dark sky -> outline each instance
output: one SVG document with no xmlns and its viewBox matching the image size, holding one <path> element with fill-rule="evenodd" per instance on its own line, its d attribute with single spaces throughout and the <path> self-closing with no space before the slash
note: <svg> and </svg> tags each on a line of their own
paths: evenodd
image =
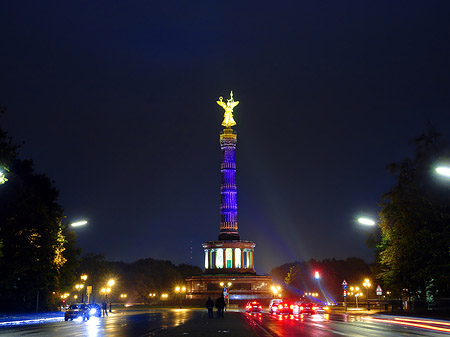
<svg viewBox="0 0 450 337">
<path fill-rule="evenodd" d="M 354 223 L 358 214 L 378 215 L 378 201 L 394 182 L 385 166 L 412 154 L 411 140 L 424 130 L 429 119 L 446 138 L 450 124 L 450 1 L 225 1 L 148 1 L 4 1 L 0 6 L 0 103 L 9 109 L 0 124 L 18 142 L 25 141 L 20 157 L 34 159 L 37 171 L 47 173 L 60 191 L 60 203 L 65 209 L 68 223 L 86 217 L 90 225 L 77 231 L 82 252 L 104 253 L 109 260 L 131 261 L 149 257 L 203 265 L 202 242 L 218 239 L 220 219 L 220 153 L 219 140 L 223 110 L 215 102 L 219 96 L 228 97 L 231 89 L 240 103 L 235 109 L 237 144 L 238 221 L 241 239 L 255 241 L 255 267 L 260 274 L 283 263 L 308 259 L 360 257 L 373 262 L 372 252 L 364 244 L 367 231 Z"/>
</svg>

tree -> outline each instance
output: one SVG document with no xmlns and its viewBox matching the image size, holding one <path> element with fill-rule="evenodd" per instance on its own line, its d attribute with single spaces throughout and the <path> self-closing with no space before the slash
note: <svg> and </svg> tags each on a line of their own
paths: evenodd
<svg viewBox="0 0 450 337">
<path fill-rule="evenodd" d="M 64 244 L 65 251 L 64 249 L 63 255 L 66 261 L 60 270 L 59 285 L 60 291 L 65 292 L 69 292 L 73 289 L 73 285 L 80 281 L 79 276 L 81 275 L 78 271 L 80 264 L 79 257 L 81 253 L 81 249 L 77 247 L 76 242 L 76 233 L 67 226 L 62 226 L 62 233 L 65 239 Z"/>
<path fill-rule="evenodd" d="M 9 168 L 12 162 L 17 156 L 17 151 L 20 146 L 14 143 L 11 137 L 9 137 L 7 132 L 0 128 L 0 185 L 7 180 L 5 172 L 9 172 Z M 0 262 L 3 257 L 3 242 L 0 237 Z M 0 119 L 5 112 L 5 108 L 0 106 Z"/>
<path fill-rule="evenodd" d="M 434 129 L 429 127 L 427 131 L 413 141 L 415 149 L 413 159 L 407 158 L 400 163 L 390 164 L 391 173 L 397 176 L 397 185 L 392 188 L 382 197 L 380 217 L 380 241 L 378 245 L 377 258 L 378 265 L 380 271 L 379 275 L 389 289 L 397 295 L 407 292 L 409 296 L 420 299 L 430 299 L 434 296 L 450 296 L 450 184 L 444 184 L 437 179 L 432 172 L 437 163 L 450 160 L 449 148 Z"/>
<path fill-rule="evenodd" d="M 66 270 L 70 270 L 70 265 L 76 263 L 77 253 L 75 237 L 60 224 L 63 217 L 63 209 L 57 202 L 59 192 L 55 188 L 52 181 L 44 174 L 37 174 L 34 170 L 33 161 L 19 159 L 17 151 L 20 146 L 15 144 L 5 131 L 0 128 L 0 170 L 7 172 L 7 181 L 0 188 L 0 276 L 0 310 L 35 310 L 38 302 L 41 309 L 47 309 L 54 308 L 59 300 L 59 285 L 60 279 L 64 284 L 67 274 L 63 267 L 70 258 Z M 0 118 L 5 109 L 0 108 Z"/>
<path fill-rule="evenodd" d="M 36 296 L 43 308 L 49 308 L 54 299 L 49 294 L 57 293 L 59 272 L 66 260 L 63 254 L 64 250 L 64 237 L 62 233 L 61 221 L 63 214 L 62 208 L 56 203 L 58 192 L 53 186 L 49 178 L 43 174 L 35 174 L 32 161 L 15 159 L 11 166 L 8 183 L 2 186 L 0 197 L 0 237 L 3 243 L 3 257 L 0 263 L 1 285 L 0 303 L 9 307 L 16 304 L 18 309 L 30 310 L 36 307 Z"/>
</svg>

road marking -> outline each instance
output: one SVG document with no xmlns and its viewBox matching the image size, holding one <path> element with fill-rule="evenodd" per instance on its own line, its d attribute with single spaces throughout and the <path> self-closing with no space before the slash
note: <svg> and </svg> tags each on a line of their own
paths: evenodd
<svg viewBox="0 0 450 337">
<path fill-rule="evenodd" d="M 252 317 L 251 319 L 247 314 L 243 314 L 243 315 L 245 318 L 255 324 L 253 325 L 256 326 L 260 328 L 266 336 L 271 337 L 278 336 L 277 334 L 273 334 L 261 326 L 257 320 Z"/>
</svg>

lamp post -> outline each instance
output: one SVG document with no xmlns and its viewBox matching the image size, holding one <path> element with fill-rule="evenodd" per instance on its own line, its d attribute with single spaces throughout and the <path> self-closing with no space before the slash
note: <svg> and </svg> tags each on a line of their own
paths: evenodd
<svg viewBox="0 0 450 337">
<path fill-rule="evenodd" d="M 115 281 L 112 279 L 111 278 L 108 282 L 108 286 L 110 287 L 106 289 L 109 289 L 109 293 L 111 290 L 112 286 L 116 285 L 115 284 Z M 111 314 L 112 310 L 112 302 L 110 297 L 109 302 L 109 311 Z"/>
<path fill-rule="evenodd" d="M 368 294 L 369 290 L 370 286 L 371 288 L 371 284 L 369 279 L 365 279 L 365 282 L 363 284 L 364 288 L 365 286 L 367 290 L 367 310 L 370 311 L 369 292 Z"/>
<path fill-rule="evenodd" d="M 180 309 L 182 308 L 182 297 L 183 295 L 186 291 L 186 287 L 184 286 L 176 286 L 175 289 L 175 291 L 178 297 L 179 297 Z"/>
<path fill-rule="evenodd" d="M 82 274 L 80 277 L 81 280 L 83 281 L 82 288 L 84 288 L 85 282 L 86 284 L 87 276 L 86 274 Z M 84 304 L 84 291 L 86 290 L 82 290 L 82 301 Z M 88 304 L 89 302 L 89 294 L 88 296 Z"/>
<path fill-rule="evenodd" d="M 232 285 L 232 283 L 230 282 L 228 282 L 227 285 L 226 303 L 225 311 L 228 307 L 229 309 L 230 293 L 230 289 Z"/>
<path fill-rule="evenodd" d="M 82 291 L 84 290 L 82 290 L 84 286 L 83 284 L 76 284 L 75 287 L 76 288 L 78 293 L 80 294 L 81 292 L 81 296 L 83 302 L 83 293 Z M 77 297 L 78 299 L 78 296 Z"/>
</svg>

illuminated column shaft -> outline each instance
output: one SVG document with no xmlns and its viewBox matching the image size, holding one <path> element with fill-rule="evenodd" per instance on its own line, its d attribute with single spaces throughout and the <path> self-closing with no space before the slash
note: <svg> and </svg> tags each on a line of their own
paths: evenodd
<svg viewBox="0 0 450 337">
<path fill-rule="evenodd" d="M 222 175 L 221 192 L 221 219 L 219 240 L 239 240 L 237 217 L 237 199 L 236 176 L 236 172 L 235 151 L 237 140 L 237 136 L 231 128 L 226 128 L 220 136 L 220 143 L 222 151 L 222 158 L 221 171 Z"/>
</svg>

